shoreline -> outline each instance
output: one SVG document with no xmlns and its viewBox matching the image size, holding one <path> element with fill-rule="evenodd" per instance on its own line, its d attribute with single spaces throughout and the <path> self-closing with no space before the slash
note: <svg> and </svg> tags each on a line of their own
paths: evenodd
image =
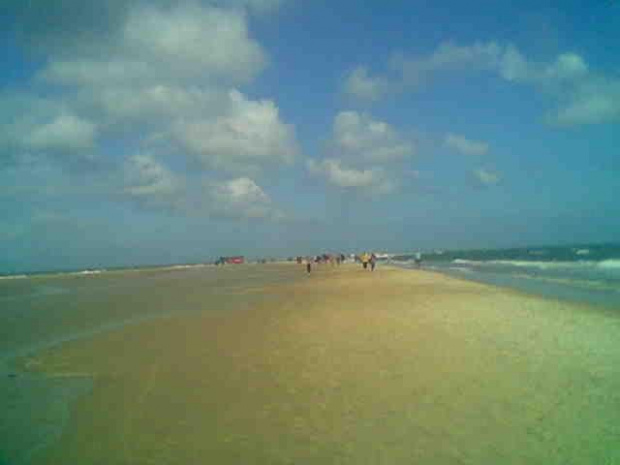
<svg viewBox="0 0 620 465">
<path fill-rule="evenodd" d="M 598 368 L 588 363 L 606 354 L 603 373 L 586 375 L 585 380 L 597 378 L 598 386 L 579 381 L 582 397 L 560 393 L 578 411 L 585 412 L 580 401 L 590 388 L 619 385 L 609 368 L 620 359 L 620 352 L 613 344 L 620 320 L 584 305 L 559 303 L 516 291 L 459 279 L 428 270 L 405 270 L 382 265 L 373 273 L 346 266 L 313 271 L 312 276 L 250 289 L 238 296 L 242 311 L 201 313 L 150 320 L 58 346 L 31 356 L 40 366 L 35 372 L 56 376 L 74 373 L 93 375 L 94 391 L 79 398 L 62 437 L 33 463 L 59 463 L 71 456 L 94 461 L 93 450 L 105 450 L 116 464 L 161 458 L 165 460 L 215 460 L 219 463 L 249 463 L 283 463 L 288 460 L 320 463 L 338 456 L 341 463 L 378 463 L 368 457 L 390 460 L 436 457 L 436 463 L 521 457 L 524 452 L 509 445 L 515 433 L 523 446 L 548 463 L 561 463 L 568 455 L 550 456 L 535 437 L 527 433 L 527 426 L 561 441 L 557 415 L 548 411 L 548 395 L 557 396 L 558 387 L 574 377 L 574 370 L 589 372 Z M 533 387 L 519 381 L 524 376 L 535 384 L 532 405 L 520 396 L 506 396 L 507 392 L 529 392 Z M 550 419 L 545 429 L 533 419 L 541 408 Z M 104 433 L 89 445 L 83 439 L 95 430 Z M 602 397 L 607 409 L 618 406 L 618 398 Z M 449 431 L 453 422 L 465 422 L 460 434 Z M 585 451 L 602 458 L 602 451 L 586 443 Z M 567 361 L 562 356 L 568 348 L 580 356 Z M 518 425 L 514 431 L 501 420 L 502 414 Z M 598 426 L 605 431 L 612 419 L 603 418 Z M 500 448 L 488 446 L 489 436 L 495 436 Z M 477 438 L 483 446 L 478 452 L 470 444 Z M 479 426 L 487 432 L 478 437 L 472 432 Z"/>
<path fill-rule="evenodd" d="M 481 284 L 540 298 L 555 301 L 559 301 L 568 305 L 585 306 L 605 312 L 620 313 L 620 294 L 616 295 L 617 291 L 606 290 L 610 294 L 606 295 L 600 291 L 587 288 L 576 287 L 551 280 L 543 282 L 537 282 L 532 278 L 499 274 L 485 274 L 481 272 L 470 272 L 466 273 L 424 266 L 419 270 L 433 273 L 459 280 Z M 414 271 L 418 269 L 402 264 L 391 264 L 396 268 Z"/>
</svg>

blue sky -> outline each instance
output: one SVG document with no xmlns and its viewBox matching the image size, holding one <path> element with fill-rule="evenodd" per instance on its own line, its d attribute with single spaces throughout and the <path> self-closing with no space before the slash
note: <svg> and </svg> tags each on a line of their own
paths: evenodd
<svg viewBox="0 0 620 465">
<path fill-rule="evenodd" d="M 2 3 L 0 94 L 0 272 L 203 261 L 225 254 L 283 256 L 333 250 L 354 251 L 364 249 L 395 251 L 438 248 L 502 247 L 564 243 L 617 241 L 620 236 L 620 208 L 616 198 L 620 180 L 620 57 L 620 4 L 614 1 L 512 2 L 385 2 L 273 0 L 152 1 L 62 2 L 8 0 Z"/>
</svg>

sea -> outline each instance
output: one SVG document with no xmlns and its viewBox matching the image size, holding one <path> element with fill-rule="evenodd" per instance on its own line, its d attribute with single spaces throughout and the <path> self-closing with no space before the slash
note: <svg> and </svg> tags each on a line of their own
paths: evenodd
<svg viewBox="0 0 620 465">
<path fill-rule="evenodd" d="M 611 244 L 585 244 L 565 246 L 546 246 L 499 249 L 435 250 L 421 252 L 421 268 L 438 272 L 464 279 L 505 287 L 550 298 L 573 302 L 584 303 L 609 308 L 620 311 L 620 243 Z M 392 256 L 391 263 L 406 268 L 417 268 L 416 252 Z"/>
</svg>

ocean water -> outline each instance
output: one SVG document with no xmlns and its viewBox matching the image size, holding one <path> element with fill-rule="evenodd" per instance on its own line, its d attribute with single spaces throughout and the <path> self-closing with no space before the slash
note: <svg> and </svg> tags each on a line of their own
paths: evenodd
<svg viewBox="0 0 620 465">
<path fill-rule="evenodd" d="M 592 304 L 620 310 L 620 244 L 592 244 L 588 245 L 553 247 L 536 247 L 504 249 L 433 251 L 422 254 L 422 267 L 465 279 L 508 287 L 533 294 L 575 302 Z M 393 263 L 409 268 L 416 267 L 413 254 L 393 257 Z"/>
<path fill-rule="evenodd" d="M 241 267 L 181 266 L 114 271 L 92 270 L 29 276 L 10 276 L 0 278 L 0 465 L 28 465 L 33 455 L 59 437 L 69 418 L 72 403 L 92 389 L 92 379 L 88 376 L 66 376 L 58 377 L 18 372 L 16 362 L 19 358 L 67 341 L 88 337 L 107 330 L 162 316 L 206 311 L 226 311 L 232 308 L 244 308 L 238 301 L 245 299 L 243 292 L 250 287 L 281 282 L 290 278 L 290 274 L 276 268 L 251 265 Z"/>
</svg>

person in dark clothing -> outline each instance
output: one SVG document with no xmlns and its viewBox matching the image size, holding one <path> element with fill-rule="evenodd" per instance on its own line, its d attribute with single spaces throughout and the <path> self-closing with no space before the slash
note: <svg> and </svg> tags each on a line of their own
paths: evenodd
<svg viewBox="0 0 620 465">
<path fill-rule="evenodd" d="M 370 257 L 370 261 L 369 262 L 371 267 L 371 271 L 374 271 L 376 264 L 377 257 L 376 256 L 373 252 Z"/>
</svg>

